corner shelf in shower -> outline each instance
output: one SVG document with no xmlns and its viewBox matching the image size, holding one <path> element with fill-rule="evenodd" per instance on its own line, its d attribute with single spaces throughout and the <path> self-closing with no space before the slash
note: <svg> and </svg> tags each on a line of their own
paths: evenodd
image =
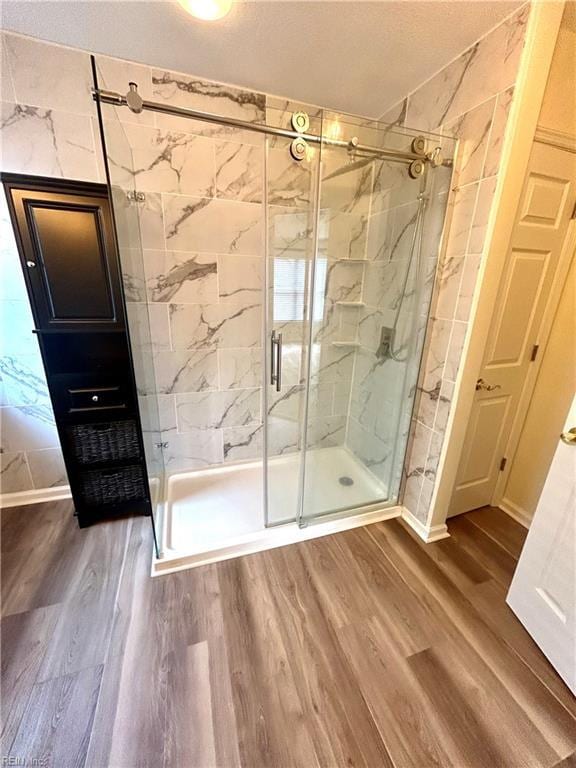
<svg viewBox="0 0 576 768">
<path fill-rule="evenodd" d="M 366 263 L 371 260 L 364 258 L 349 258 L 343 257 L 345 258 L 338 258 L 334 260 L 338 262 L 353 263 Z"/>
<path fill-rule="evenodd" d="M 330 344 L 335 347 L 346 348 L 359 348 L 360 344 L 355 341 L 334 341 Z"/>
<path fill-rule="evenodd" d="M 366 306 L 365 302 L 359 301 L 335 301 L 338 306 L 358 308 L 359 307 L 364 307 Z"/>
</svg>

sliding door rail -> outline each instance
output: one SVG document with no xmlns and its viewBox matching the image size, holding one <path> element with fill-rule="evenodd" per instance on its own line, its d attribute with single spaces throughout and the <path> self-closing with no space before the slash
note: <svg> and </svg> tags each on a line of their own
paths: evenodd
<svg viewBox="0 0 576 768">
<path fill-rule="evenodd" d="M 299 133 L 295 131 L 261 123 L 255 123 L 234 118 L 176 106 L 163 104 L 154 101 L 142 100 L 140 109 L 218 124 L 264 134 L 278 136 L 288 139 L 300 138 L 308 142 L 344 148 L 364 155 L 368 154 L 391 161 L 409 164 L 415 161 L 435 164 L 435 153 L 422 154 L 390 148 L 382 148 L 361 144 L 354 139 L 350 141 L 329 138 L 321 135 L 306 133 Z M 126 97 L 118 92 L 93 88 L 92 93 L 95 101 L 119 107 L 126 107 L 131 108 Z"/>
</svg>

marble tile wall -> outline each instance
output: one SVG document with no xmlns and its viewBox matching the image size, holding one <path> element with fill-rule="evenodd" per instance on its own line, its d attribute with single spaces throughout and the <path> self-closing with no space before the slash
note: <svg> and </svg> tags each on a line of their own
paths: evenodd
<svg viewBox="0 0 576 768">
<path fill-rule="evenodd" d="M 1 168 L 5 171 L 71 178 L 89 181 L 102 181 L 97 160 L 99 150 L 93 131 L 93 104 L 90 97 L 90 70 L 88 54 L 57 47 L 2 32 L 0 39 L 2 51 L 2 69 L 0 73 L 0 106 Z M 0 493 L 5 494 L 67 485 L 67 480 L 37 341 L 32 333 L 33 323 L 3 189 L 0 193 Z"/>
<path fill-rule="evenodd" d="M 427 330 L 425 353 L 419 386 L 419 402 L 412 425 L 405 483 L 404 505 L 423 523 L 427 521 L 456 380 L 468 329 L 468 323 L 480 265 L 483 258 L 486 230 L 495 192 L 501 152 L 520 61 L 529 11 L 527 3 L 444 69 L 384 115 L 383 119 L 402 125 L 449 133 L 460 141 L 449 205 L 451 211 L 450 224 L 445 234 L 446 246 L 437 274 L 437 289 Z"/>
</svg>

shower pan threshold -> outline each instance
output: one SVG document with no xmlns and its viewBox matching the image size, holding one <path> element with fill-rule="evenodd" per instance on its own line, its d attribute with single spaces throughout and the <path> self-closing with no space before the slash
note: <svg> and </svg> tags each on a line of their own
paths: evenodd
<svg viewBox="0 0 576 768">
<path fill-rule="evenodd" d="M 166 544 L 161 559 L 153 559 L 152 574 L 157 575 L 207 564 L 318 537 L 400 516 L 402 507 L 392 505 L 382 497 L 382 488 L 376 478 L 344 447 L 335 447 L 309 451 L 313 466 L 310 474 L 316 481 L 316 487 L 311 488 L 307 498 L 321 497 L 329 508 L 340 506 L 338 510 L 310 520 L 302 528 L 293 520 L 286 519 L 283 509 L 293 509 L 296 499 L 298 454 L 274 457 L 269 464 L 271 512 L 276 522 L 274 526 L 264 527 L 262 488 L 263 462 L 259 460 L 215 467 L 172 476 L 169 480 L 163 540 Z M 342 484 L 341 477 L 345 480 L 351 477 L 355 482 Z M 218 530 L 227 532 L 218 536 Z"/>
</svg>

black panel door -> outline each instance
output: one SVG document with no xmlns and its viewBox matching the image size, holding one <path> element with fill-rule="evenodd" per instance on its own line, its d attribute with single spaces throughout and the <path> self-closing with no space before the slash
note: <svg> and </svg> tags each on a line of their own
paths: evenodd
<svg viewBox="0 0 576 768">
<path fill-rule="evenodd" d="M 34 183 L 6 175 L 3 178 L 11 208 L 16 221 L 24 272 L 34 299 L 35 320 L 38 330 L 57 329 L 80 329 L 87 326 L 92 330 L 111 330 L 123 327 L 124 323 L 120 284 L 111 217 L 106 188 L 102 185 L 90 185 L 90 195 L 72 184 L 69 192 L 62 194 L 62 183 L 56 191 L 50 182 Z"/>
</svg>

